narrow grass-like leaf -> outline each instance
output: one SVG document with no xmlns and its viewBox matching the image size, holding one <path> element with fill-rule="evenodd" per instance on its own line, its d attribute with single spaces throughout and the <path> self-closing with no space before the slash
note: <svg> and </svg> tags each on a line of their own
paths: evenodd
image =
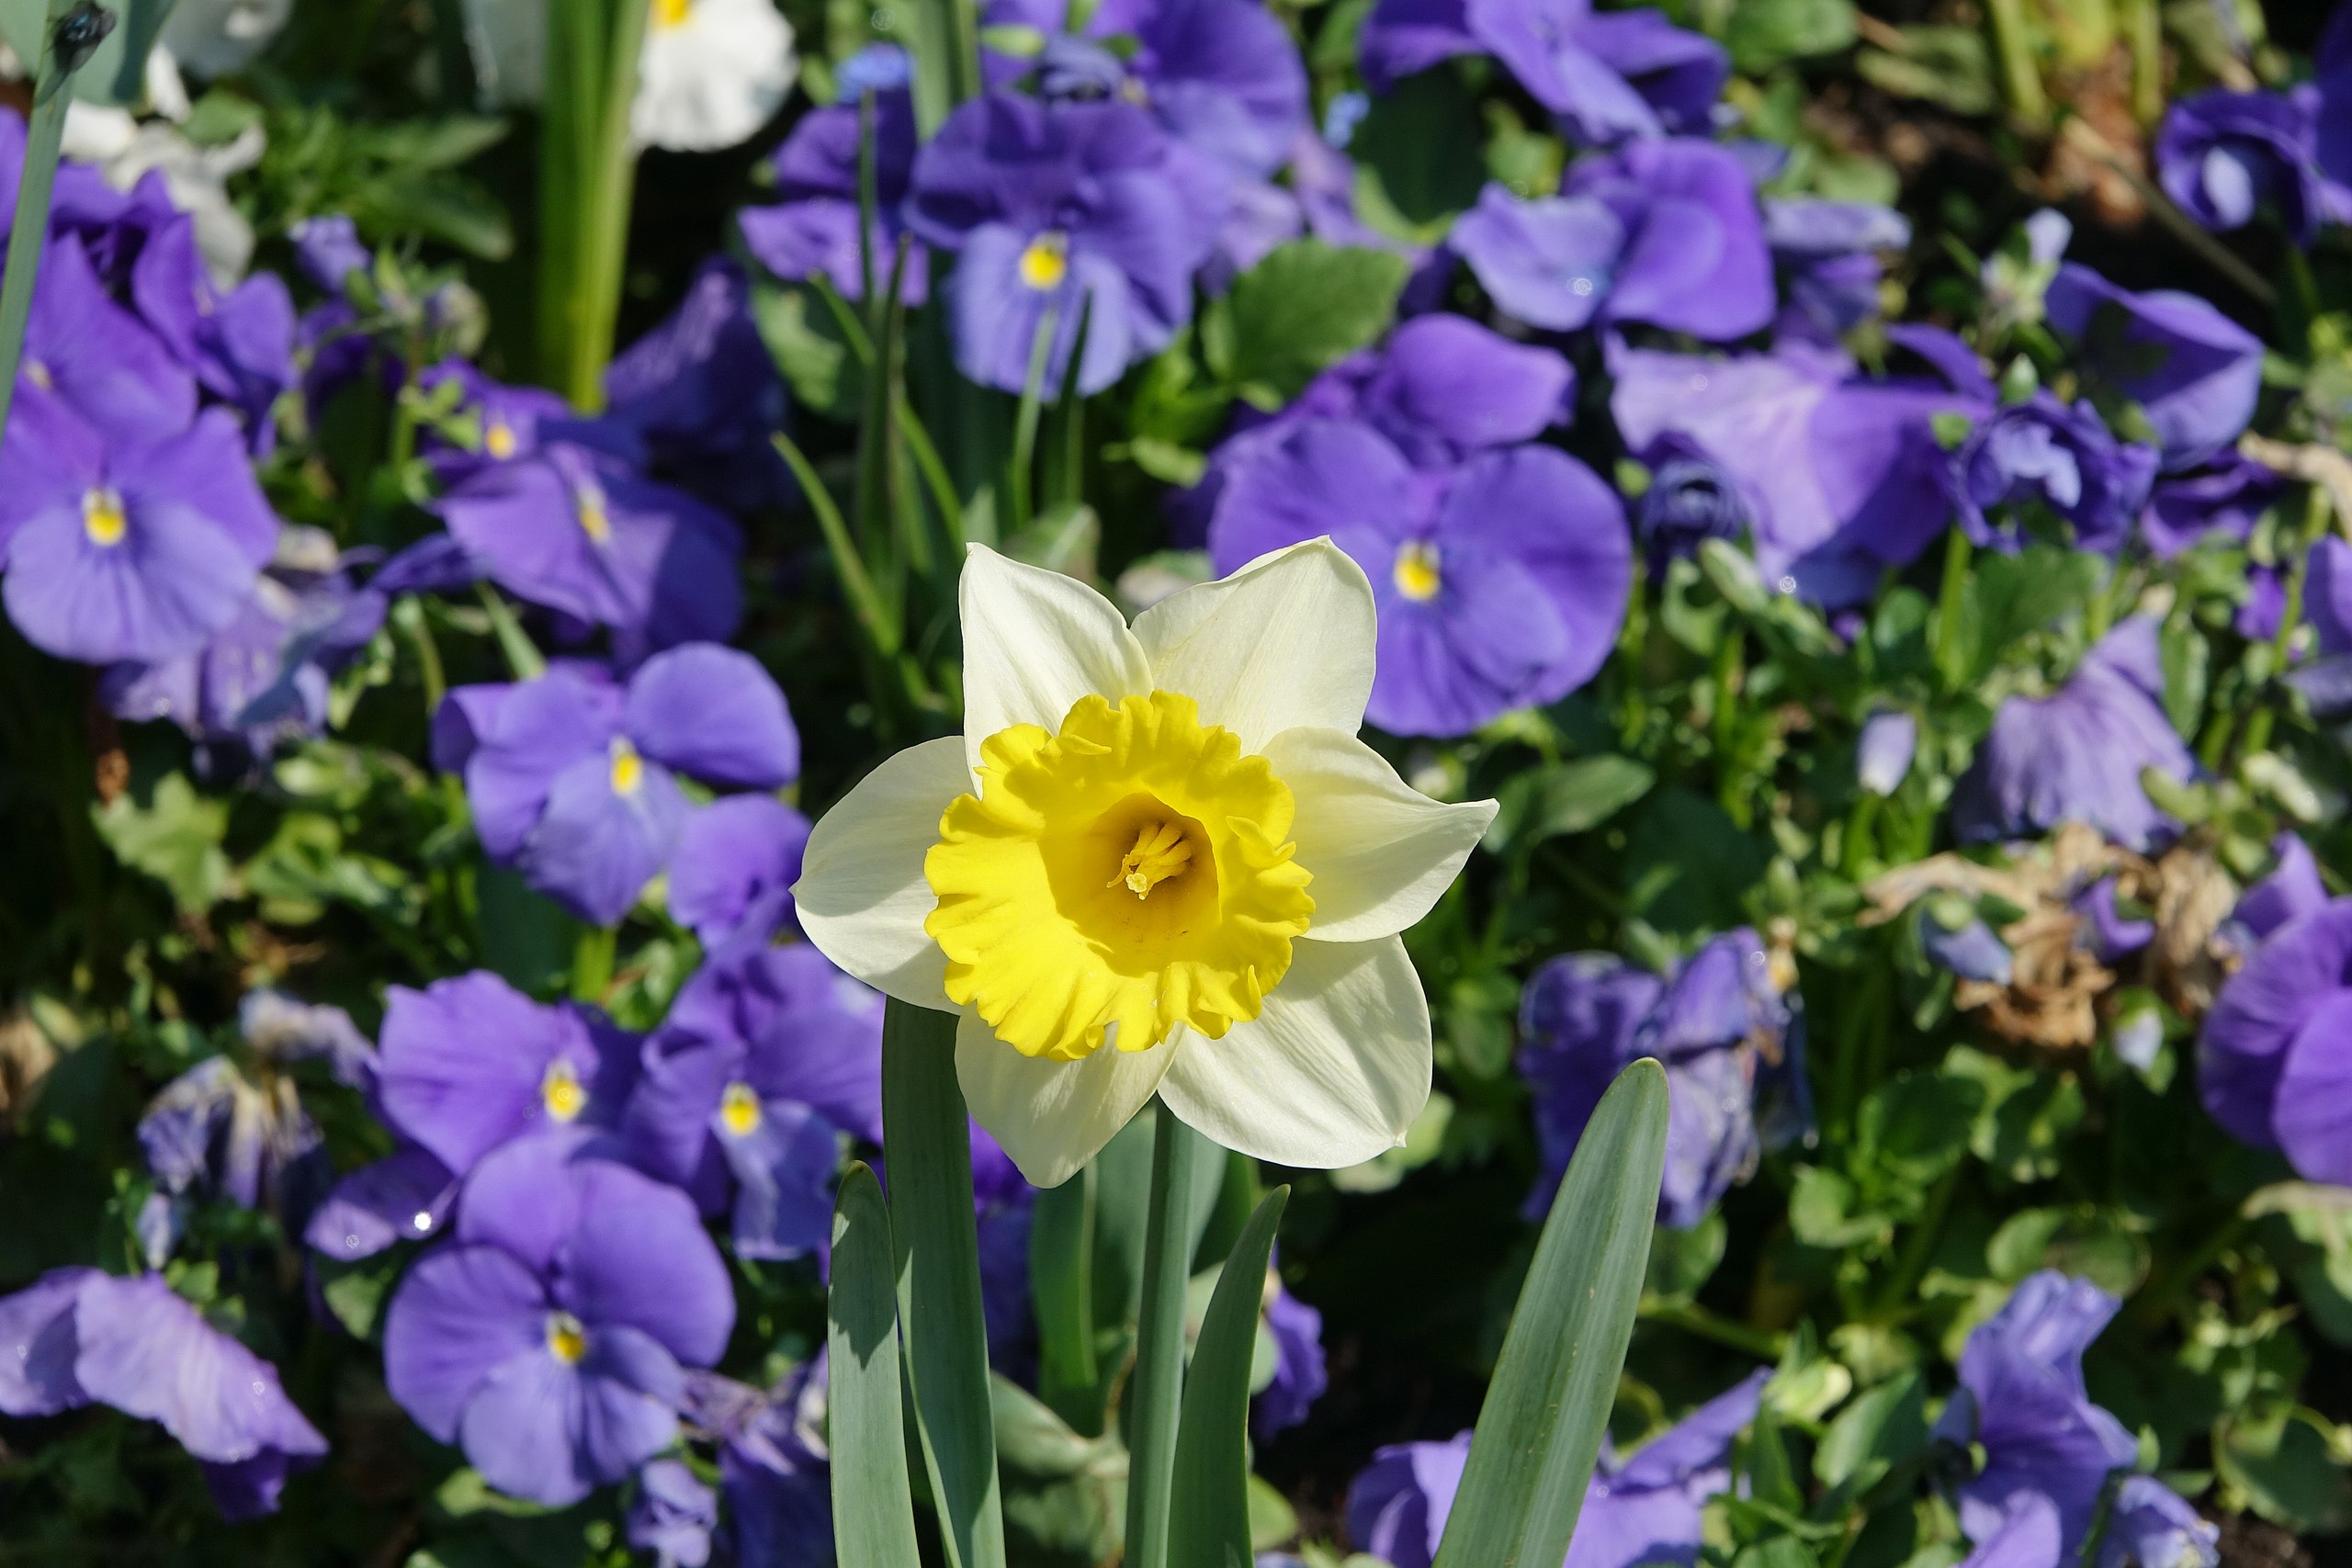
<svg viewBox="0 0 2352 1568">
<path fill-rule="evenodd" d="M 1622 1071 L 1586 1125 L 1553 1206 L 1495 1369 L 1434 1568 L 1554 1568 L 1566 1553 L 1594 1465 L 1629 1344 L 1645 1270 L 1664 1158 L 1668 1105 L 1667 1077 L 1657 1062 L 1642 1058 Z"/>
<path fill-rule="evenodd" d="M 919 1568 L 921 1561 L 906 1467 L 895 1265 L 888 1212 L 876 1179 L 867 1165 L 854 1163 L 841 1183 L 833 1222 L 829 1306 L 829 1438 L 836 1556 L 840 1568 Z"/>
<path fill-rule="evenodd" d="M 1169 1540 L 1170 1492 L 1183 1382 L 1184 1295 L 1199 1229 L 1193 1220 L 1206 1205 L 1195 1201 L 1196 1171 L 1204 1140 L 1161 1104 L 1158 1108 L 1135 1368 L 1131 1383 L 1130 1467 L 1125 1562 L 1128 1568 L 1165 1568 Z"/>
<path fill-rule="evenodd" d="M 956 1017 L 891 999 L 886 1006 L 883 1061 L 883 1110 L 901 1328 L 924 1459 L 951 1568 L 1003 1568 L 1005 1556 L 974 1215 L 967 1113 L 954 1066 Z"/>
<path fill-rule="evenodd" d="M 1100 1371 L 1095 1348 L 1093 1274 L 1097 1170 L 1091 1163 L 1061 1186 L 1038 1193 L 1034 1208 L 1030 1241 L 1030 1267 L 1039 1337 L 1039 1391 L 1046 1403 L 1072 1426 L 1085 1431 L 1092 1427 Z"/>
<path fill-rule="evenodd" d="M 1247 1425 L 1250 1376 L 1265 1279 L 1277 1224 L 1288 1196 L 1288 1187 L 1278 1187 L 1260 1203 L 1231 1248 L 1209 1304 L 1186 1381 L 1173 1474 L 1168 1561 L 1170 1568 L 1248 1568 L 1253 1559 L 1248 1500 Z"/>
</svg>

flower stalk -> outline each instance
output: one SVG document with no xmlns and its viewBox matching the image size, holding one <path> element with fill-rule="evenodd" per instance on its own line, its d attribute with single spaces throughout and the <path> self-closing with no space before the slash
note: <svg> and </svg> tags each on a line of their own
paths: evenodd
<svg viewBox="0 0 2352 1568">
<path fill-rule="evenodd" d="M 1173 1472 L 1184 1374 L 1184 1303 L 1193 1235 L 1188 1210 L 1193 1173 L 1204 1140 L 1163 1106 L 1158 1108 L 1130 1431 L 1125 1562 L 1136 1568 L 1167 1568 Z"/>
</svg>

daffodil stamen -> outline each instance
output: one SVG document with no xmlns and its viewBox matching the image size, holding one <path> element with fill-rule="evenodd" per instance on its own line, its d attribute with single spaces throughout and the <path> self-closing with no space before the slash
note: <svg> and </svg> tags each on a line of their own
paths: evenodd
<svg viewBox="0 0 2352 1568">
<path fill-rule="evenodd" d="M 1123 1051 L 1146 1051 L 1182 1027 L 1212 1039 L 1259 1015 L 1266 996 L 1290 966 L 1293 940 L 1305 935 L 1315 904 L 1289 839 L 1294 799 L 1264 758 L 1245 754 L 1231 730 L 1201 723 L 1192 697 L 1157 691 L 1114 705 L 1099 695 L 1080 699 L 1056 733 L 1020 724 L 989 738 L 981 747 L 980 790 L 949 805 L 924 870 L 938 904 L 925 926 L 948 956 L 945 984 L 950 998 L 977 1010 L 1006 1042 L 1025 1055 L 1076 1061 L 1112 1041 Z"/>
</svg>

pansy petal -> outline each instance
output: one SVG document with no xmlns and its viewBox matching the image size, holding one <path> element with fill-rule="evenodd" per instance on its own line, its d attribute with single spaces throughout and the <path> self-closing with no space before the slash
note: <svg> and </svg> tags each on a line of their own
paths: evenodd
<svg viewBox="0 0 2352 1568">
<path fill-rule="evenodd" d="M 467 1404 L 492 1371 L 514 1357 L 542 1349 L 548 1303 L 539 1282 L 522 1263 L 497 1247 L 455 1245 L 427 1252 L 405 1275 L 394 1295 L 385 1325 L 384 1359 L 386 1382 L 393 1397 L 428 1433 L 444 1441 L 455 1441 Z"/>
<path fill-rule="evenodd" d="M 685 1194 L 607 1158 L 579 1158 L 571 1166 L 579 1180 L 581 1223 L 560 1250 L 558 1298 L 591 1325 L 627 1324 L 651 1336 L 684 1362 L 707 1366 L 722 1354 L 734 1322 L 734 1302 L 724 1263 Z"/>
<path fill-rule="evenodd" d="M 1246 751 L 1258 750 L 1281 731 L 1307 726 L 1352 735 L 1361 727 L 1374 676 L 1376 616 L 1371 586 L 1360 566 L 1328 539 L 1315 539 L 1263 557 L 1222 580 L 1184 589 L 1147 610 L 1136 623 L 1136 636 L 1151 662 L 1148 685 L 1194 697 L 1203 721 L 1233 730 Z"/>
<path fill-rule="evenodd" d="M 690 808 L 671 774 L 657 763 L 638 762 L 636 777 L 623 784 L 623 765 L 592 755 L 571 763 L 552 780 L 544 814 L 525 841 L 516 863 L 529 886 L 555 898 L 581 919 L 598 925 L 615 925 L 637 902 L 640 892 L 668 861 Z"/>
<path fill-rule="evenodd" d="M 711 643 L 690 643 L 653 656 L 629 681 L 622 727 L 644 753 L 692 777 L 713 784 L 762 789 L 778 787 L 798 775 L 800 745 L 784 694 L 764 668 L 748 653 Z"/>
<path fill-rule="evenodd" d="M 1262 752 L 1299 804 L 1293 829 L 1297 862 L 1315 876 L 1309 890 L 1317 902 L 1309 939 L 1355 943 L 1398 933 L 1418 922 L 1450 885 L 1498 809 L 1493 800 L 1451 805 L 1435 802 L 1406 784 L 1384 758 L 1356 738 L 1329 729 L 1295 728 L 1275 736 Z"/>
<path fill-rule="evenodd" d="M 1116 607 L 1091 588 L 1059 573 L 1012 560 L 982 547 L 972 547 L 963 574 L 961 589 L 966 705 L 965 750 L 969 765 L 978 768 L 982 741 L 1012 725 L 1032 724 L 1057 731 L 1073 705 L 1088 694 L 1100 694 L 1114 704 L 1126 695 L 1148 694 L 1152 686 L 1150 664 Z M 935 822 L 924 844 L 937 837 Z"/>
<path fill-rule="evenodd" d="M 956 1036 L 956 1073 L 972 1117 L 993 1136 L 1034 1187 L 1056 1187 L 1080 1169 L 1151 1099 L 1181 1050 L 1193 1050 L 1200 1043 L 1183 1034 L 1149 1050 L 1129 1054 L 1108 1043 L 1076 1063 L 1025 1055 L 1001 1040 L 977 1014 L 965 1013 Z"/>
<path fill-rule="evenodd" d="M 950 802 L 974 788 L 962 737 L 946 737 L 899 751 L 865 777 L 813 827 L 804 853 L 802 875 L 792 890 L 799 922 L 820 950 L 845 971 L 893 998 L 934 1010 L 952 1010 L 944 992 L 945 956 L 922 926 L 937 902 L 922 871 L 927 852 L 940 838 L 940 820 Z"/>
<path fill-rule="evenodd" d="M 53 1270 L 26 1288 L 0 1300 L 0 1414 L 28 1417 L 53 1414 L 85 1403 L 87 1397 L 74 1376 L 78 1347 L 74 1311 L 78 1292 L 85 1281 L 97 1276 L 96 1269 L 70 1266 Z"/>
<path fill-rule="evenodd" d="M 1398 1145 L 1428 1100 L 1433 1066 L 1430 1016 L 1420 984 L 1399 938 L 1355 943 L 1302 942 L 1294 946 L 1291 966 L 1253 1022 L 1236 1025 L 1221 1041 L 1188 1036 L 1159 1089 L 1177 1117 L 1229 1149 L 1300 1168 L 1334 1168 L 1357 1164 Z"/>
</svg>

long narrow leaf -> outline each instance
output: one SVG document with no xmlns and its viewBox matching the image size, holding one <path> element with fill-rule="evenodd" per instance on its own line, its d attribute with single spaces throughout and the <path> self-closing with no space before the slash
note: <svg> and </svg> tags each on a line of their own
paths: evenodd
<svg viewBox="0 0 2352 1568">
<path fill-rule="evenodd" d="M 951 1568 L 1003 1568 L 1005 1556 L 975 1226 L 967 1115 L 955 1069 L 956 1017 L 892 999 L 887 1005 L 884 1028 L 883 1104 L 902 1334 L 924 1457 Z"/>
<path fill-rule="evenodd" d="M 1288 1195 L 1288 1187 L 1278 1187 L 1259 1204 L 1228 1254 L 1207 1311 L 1186 1381 L 1174 1467 L 1168 1561 L 1171 1568 L 1249 1568 L 1252 1559 L 1248 1504 L 1247 1425 L 1250 1375 L 1264 1282 L 1277 1224 Z"/>
<path fill-rule="evenodd" d="M 853 1165 L 842 1182 L 834 1214 L 829 1297 L 829 1438 L 836 1555 L 840 1568 L 921 1568 L 906 1464 L 894 1258 L 888 1212 L 873 1170 L 860 1163 Z"/>
<path fill-rule="evenodd" d="M 74 74 L 86 58 L 86 49 L 69 58 L 60 54 L 60 29 L 68 11 L 67 0 L 50 0 L 11 232 L 21 237 L 45 235 Z M 13 400 L 31 300 L 44 246 L 30 237 L 8 248 L 4 278 L 0 278 L 0 431 L 5 429 Z"/>
<path fill-rule="evenodd" d="M 1034 1208 L 1030 1241 L 1030 1267 L 1039 1337 L 1039 1391 L 1046 1403 L 1077 1429 L 1099 1436 L 1098 1365 L 1093 1284 L 1097 1170 L 1091 1163 L 1061 1186 L 1038 1193 Z"/>
<path fill-rule="evenodd" d="M 1668 1106 L 1667 1078 L 1657 1062 L 1642 1058 L 1620 1074 L 1586 1125 L 1553 1206 L 1492 1378 L 1434 1568 L 1554 1568 L 1566 1553 L 1594 1465 L 1631 1337 L 1648 1256 L 1664 1157 Z"/>
<path fill-rule="evenodd" d="M 1193 1220 L 1206 1206 L 1195 1199 L 1196 1171 L 1204 1140 L 1161 1104 L 1158 1106 L 1148 1216 L 1144 1258 L 1136 1363 L 1131 1384 L 1132 1416 L 1129 1425 L 1130 1471 L 1125 1539 L 1127 1568 L 1166 1568 L 1169 1534 L 1170 1493 L 1183 1380 L 1184 1294 L 1199 1230 Z"/>
</svg>

